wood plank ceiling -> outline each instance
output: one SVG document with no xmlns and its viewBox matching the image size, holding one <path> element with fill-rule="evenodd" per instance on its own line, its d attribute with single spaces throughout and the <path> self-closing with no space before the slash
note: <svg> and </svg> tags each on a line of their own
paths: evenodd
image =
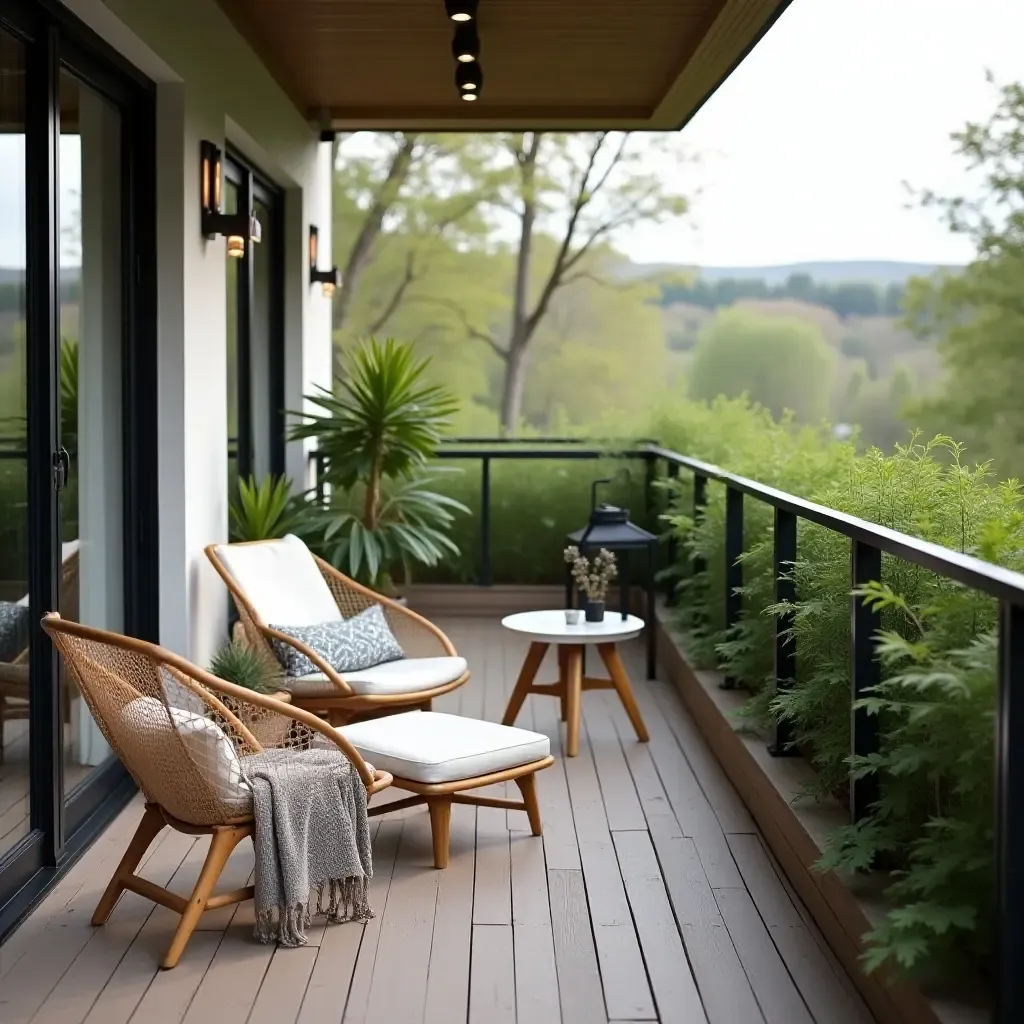
<svg viewBox="0 0 1024 1024">
<path fill-rule="evenodd" d="M 476 20 L 481 45 L 480 64 L 485 78 L 478 103 L 463 102 L 455 85 L 451 42 L 454 25 L 446 15 L 444 0 L 218 0 L 230 18 L 304 114 L 325 128 L 466 128 L 592 128 L 677 129 L 685 123 L 769 27 L 791 0 L 480 0 Z"/>
</svg>

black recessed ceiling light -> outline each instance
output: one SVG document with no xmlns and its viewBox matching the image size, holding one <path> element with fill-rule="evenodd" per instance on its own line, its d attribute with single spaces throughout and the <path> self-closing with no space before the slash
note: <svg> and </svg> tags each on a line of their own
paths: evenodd
<svg viewBox="0 0 1024 1024">
<path fill-rule="evenodd" d="M 452 53 L 457 62 L 470 63 L 479 58 L 480 50 L 480 43 L 478 34 L 474 23 L 464 23 L 457 26 L 452 43 Z"/>
<path fill-rule="evenodd" d="M 452 21 L 461 22 L 465 22 L 472 21 L 475 17 L 478 4 L 477 0 L 445 0 L 445 4 L 447 15 Z"/>
<path fill-rule="evenodd" d="M 461 63 L 457 65 L 455 79 L 457 87 L 464 92 L 479 92 L 482 87 L 483 76 L 479 63 L 475 62 L 469 63 Z"/>
<path fill-rule="evenodd" d="M 477 92 L 469 91 L 467 92 L 463 92 L 461 98 L 465 101 L 476 101 L 478 98 Z"/>
</svg>

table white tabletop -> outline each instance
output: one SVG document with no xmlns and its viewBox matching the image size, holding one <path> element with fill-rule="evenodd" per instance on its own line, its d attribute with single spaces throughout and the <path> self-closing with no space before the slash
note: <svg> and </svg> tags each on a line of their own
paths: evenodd
<svg viewBox="0 0 1024 1024">
<path fill-rule="evenodd" d="M 563 610 L 545 610 L 516 613 L 501 619 L 503 627 L 525 635 L 536 641 L 555 644 L 586 644 L 613 643 L 634 638 L 640 634 L 645 624 L 643 620 L 633 615 L 623 619 L 620 611 L 606 610 L 603 622 L 586 622 L 581 609 L 579 623 L 575 625 L 567 624 Z"/>
</svg>

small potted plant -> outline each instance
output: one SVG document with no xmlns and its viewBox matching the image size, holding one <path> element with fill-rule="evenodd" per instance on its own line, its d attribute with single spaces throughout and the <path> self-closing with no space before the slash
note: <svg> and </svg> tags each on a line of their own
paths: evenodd
<svg viewBox="0 0 1024 1024">
<path fill-rule="evenodd" d="M 604 548 L 600 549 L 592 562 L 581 554 L 577 546 L 568 546 L 564 552 L 564 558 L 571 568 L 571 575 L 578 590 L 585 598 L 585 619 L 589 622 L 602 622 L 604 618 L 606 596 L 609 584 L 617 574 L 616 560 L 614 554 Z"/>
<path fill-rule="evenodd" d="M 210 663 L 210 672 L 217 677 L 258 694 L 268 695 L 290 703 L 290 693 L 282 687 L 283 672 L 279 664 L 260 651 L 235 638 L 220 649 Z M 214 694 L 249 730 L 264 747 L 276 746 L 284 737 L 291 724 L 291 720 L 225 694 Z"/>
</svg>

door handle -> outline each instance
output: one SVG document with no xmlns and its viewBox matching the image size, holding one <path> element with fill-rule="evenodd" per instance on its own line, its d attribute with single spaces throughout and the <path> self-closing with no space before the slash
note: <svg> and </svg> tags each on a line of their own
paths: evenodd
<svg viewBox="0 0 1024 1024">
<path fill-rule="evenodd" d="M 70 458 L 69 454 L 65 448 L 61 447 L 53 454 L 52 465 L 53 479 L 54 489 L 58 491 L 63 490 L 67 485 L 70 473 Z"/>
</svg>

